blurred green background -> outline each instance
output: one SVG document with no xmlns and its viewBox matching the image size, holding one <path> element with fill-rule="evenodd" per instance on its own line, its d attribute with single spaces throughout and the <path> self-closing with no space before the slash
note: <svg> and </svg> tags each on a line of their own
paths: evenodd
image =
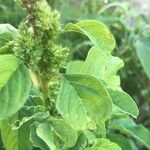
<svg viewBox="0 0 150 150">
<path fill-rule="evenodd" d="M 145 126 L 150 129 L 150 9 L 150 1 L 148 0 L 112 0 L 48 0 L 51 7 L 60 11 L 61 17 L 62 27 L 69 22 L 76 22 L 80 20 L 87 19 L 92 19 L 101 21 L 105 23 L 108 27 L 114 36 L 116 40 L 116 47 L 113 55 L 120 57 L 124 60 L 125 66 L 118 73 L 121 77 L 121 82 L 122 88 L 132 96 L 135 100 L 138 105 L 140 112 L 140 114 L 137 120 L 137 123 L 141 123 Z M 71 53 L 68 60 L 84 60 L 91 46 L 91 44 L 88 39 L 81 35 L 76 33 L 72 35 L 65 34 L 61 36 L 63 42 L 62 44 L 69 46 Z M 26 13 L 13 0 L 0 0 L 0 23 L 9 23 L 18 28 L 19 23 L 26 18 Z M 69 35 L 69 40 L 67 38 Z"/>
</svg>

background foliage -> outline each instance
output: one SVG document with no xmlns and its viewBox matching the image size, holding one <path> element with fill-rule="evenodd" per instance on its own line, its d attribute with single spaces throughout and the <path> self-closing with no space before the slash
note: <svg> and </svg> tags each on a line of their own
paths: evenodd
<svg viewBox="0 0 150 150">
<path fill-rule="evenodd" d="M 140 110 L 140 114 L 137 120 L 138 123 L 141 123 L 145 126 L 150 129 L 150 79 L 149 81 L 150 73 L 150 66 L 149 68 L 150 60 L 150 51 L 149 47 L 150 39 L 150 29 L 149 14 L 140 5 L 134 1 L 126 1 L 112 0 L 108 1 L 92 0 L 65 0 L 67 1 L 61 0 L 48 0 L 50 5 L 54 8 L 58 9 L 61 13 L 61 18 L 62 24 L 66 24 L 69 22 L 76 22 L 87 18 L 104 22 L 110 29 L 116 40 L 117 45 L 113 54 L 123 59 L 125 63 L 125 67 L 119 71 L 121 78 L 121 82 L 122 88 L 132 96 L 136 101 L 138 105 Z M 85 60 L 89 49 L 92 47 L 92 43 L 87 40 L 89 39 L 85 37 L 76 33 L 76 34 L 71 35 L 71 42 L 67 40 L 68 38 L 68 34 L 63 35 L 62 39 L 64 45 L 70 45 L 70 49 L 72 49 L 72 53 L 69 57 L 69 60 Z M 12 0 L 0 0 L 0 23 L 9 23 L 18 28 L 19 23 L 23 20 L 25 16 L 25 12 Z M 139 144 L 140 149 L 144 148 Z M 109 137 L 113 139 L 113 134 Z"/>
</svg>

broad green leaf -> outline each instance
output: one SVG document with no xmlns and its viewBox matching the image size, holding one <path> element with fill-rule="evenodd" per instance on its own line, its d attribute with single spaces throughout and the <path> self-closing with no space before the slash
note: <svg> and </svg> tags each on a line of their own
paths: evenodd
<svg viewBox="0 0 150 150">
<path fill-rule="evenodd" d="M 38 122 L 34 122 L 30 127 L 30 141 L 32 142 L 33 146 L 38 147 L 42 150 L 49 150 L 49 148 L 47 144 L 37 135 L 36 131 L 38 127 L 39 123 Z M 51 138 L 50 136 L 49 138 Z"/>
<path fill-rule="evenodd" d="M 149 66 L 150 62 L 150 37 L 146 37 L 142 39 L 141 38 L 138 42 L 137 40 L 136 47 L 136 51 L 142 65 L 148 77 L 150 78 L 150 64 Z"/>
<path fill-rule="evenodd" d="M 67 124 L 62 120 L 58 120 L 58 119 L 56 120 L 52 120 L 49 122 L 38 124 L 40 123 L 35 122 L 31 127 L 31 134 L 30 138 L 34 146 L 41 148 L 43 150 L 50 149 L 54 150 L 57 149 L 58 143 L 58 142 L 59 140 L 64 150 L 65 149 L 74 146 L 76 142 L 78 137 L 77 133 L 72 127 Z M 57 143 L 55 143 L 56 141 Z M 62 144 L 63 142 L 63 146 Z"/>
<path fill-rule="evenodd" d="M 133 99 L 126 93 L 124 91 L 120 90 L 120 91 L 118 90 L 108 89 L 108 91 L 113 101 L 113 105 L 114 103 L 116 107 L 117 106 L 118 109 L 123 112 L 130 115 L 135 118 L 137 118 L 138 114 L 139 116 L 139 111 L 137 106 Z"/>
<path fill-rule="evenodd" d="M 107 138 L 111 141 L 118 144 L 122 149 L 123 150 L 132 150 L 132 147 L 128 139 L 123 136 L 119 134 L 113 133 L 111 133 L 107 135 Z"/>
<path fill-rule="evenodd" d="M 64 142 L 64 146 L 62 147 L 67 148 L 74 146 L 77 140 L 78 136 L 76 131 L 69 125 L 64 122 L 66 121 L 60 120 L 52 120 L 51 122 L 50 120 L 50 125 L 54 131 L 55 134 Z"/>
<path fill-rule="evenodd" d="M 87 74 L 88 74 L 95 77 L 99 80 L 102 80 L 106 82 L 109 87 L 117 89 L 119 88 L 120 90 L 120 78 L 117 74 L 117 72 L 122 66 L 123 68 L 123 62 L 120 58 L 112 56 L 108 56 L 104 54 L 102 50 L 100 50 L 96 47 L 92 47 L 94 48 L 91 48 L 86 59 L 84 64 L 81 70 L 82 73 Z"/>
<path fill-rule="evenodd" d="M 18 35 L 18 32 L 16 28 L 9 24 L 0 24 L 0 47 L 5 45 L 6 43 L 7 42 L 11 40 Z"/>
<path fill-rule="evenodd" d="M 109 54 L 110 54 L 113 49 L 114 49 L 115 45 L 115 41 L 107 27 L 102 23 L 97 21 L 91 20 L 85 20 L 75 24 L 71 23 L 68 24 L 65 29 L 67 31 L 74 31 L 82 33 L 89 37 L 89 38 L 95 46 L 96 46 L 100 49 L 104 51 L 104 53 Z"/>
<path fill-rule="evenodd" d="M 29 140 L 29 123 L 25 123 L 23 126 L 16 130 L 14 130 L 11 128 L 11 124 L 10 121 L 2 121 L 1 126 L 1 135 L 2 141 L 6 150 L 32 150 L 32 145 Z"/>
<path fill-rule="evenodd" d="M 129 135 L 133 137 L 139 141 L 149 149 L 150 149 L 150 131 L 143 126 L 144 125 L 138 124 L 140 125 L 135 124 L 133 120 L 129 118 L 125 118 L 125 119 L 114 120 L 112 123 L 111 128 L 120 130 L 120 131 Z"/>
<path fill-rule="evenodd" d="M 39 124 L 37 129 L 36 132 L 39 137 L 44 141 L 50 150 L 57 150 L 57 148 L 54 142 L 55 138 L 54 140 L 54 134 L 51 128 L 49 123 L 47 122 L 48 123 L 43 123 Z"/>
<path fill-rule="evenodd" d="M 23 105 L 27 99 L 31 85 L 31 81 L 30 78 L 29 73 L 25 65 L 18 59 L 15 56 L 11 55 L 3 55 L 1 56 L 0 57 L 0 120 L 7 118 L 16 113 Z"/>
<path fill-rule="evenodd" d="M 56 106 L 58 111 L 62 116 L 68 124 L 69 124 L 77 130 L 82 130 L 86 128 L 86 125 L 89 121 L 88 117 L 86 113 L 86 111 L 83 105 L 82 101 L 78 95 L 78 94 L 69 82 L 64 78 L 63 78 L 61 82 L 61 85 L 57 100 Z"/>
<path fill-rule="evenodd" d="M 105 122 L 109 117 L 111 113 L 112 107 L 112 103 L 106 88 L 105 87 L 102 82 L 99 81 L 95 78 L 91 76 L 80 74 L 82 75 L 64 75 L 63 78 L 58 98 L 57 103 L 57 108 L 60 113 L 69 124 L 78 129 L 86 128 L 85 127 L 86 125 L 88 121 L 89 121 L 87 117 L 88 117 L 93 121 L 96 123 Z M 75 121 L 78 120 L 77 122 Z"/>
<path fill-rule="evenodd" d="M 92 48 L 91 48 L 85 61 L 80 62 L 81 65 L 80 66 L 78 61 L 70 62 L 67 66 L 67 73 L 72 74 L 78 74 L 76 73 L 87 74 L 93 76 L 98 79 L 98 80 L 104 82 L 108 89 L 108 91 L 113 101 L 113 105 L 114 104 L 123 112 L 131 115 L 135 118 L 138 116 L 139 112 L 136 104 L 132 98 L 126 93 L 121 90 L 120 85 L 120 78 L 117 74 L 118 69 L 120 69 L 123 65 L 123 61 L 120 59 L 116 57 L 111 56 L 107 57 L 106 55 L 103 55 L 103 53 L 95 47 L 94 47 Z M 118 96 L 117 94 L 118 92 Z"/>
<path fill-rule="evenodd" d="M 123 61 L 117 57 L 112 56 L 108 56 L 104 55 L 102 51 L 99 50 L 95 47 L 93 47 L 89 52 L 86 60 L 85 63 L 82 68 L 82 73 L 85 73 L 94 76 L 98 79 L 100 80 L 104 80 L 107 84 L 109 87 L 117 89 L 119 88 L 120 90 L 120 78 L 117 74 L 117 72 L 123 65 Z"/>
<path fill-rule="evenodd" d="M 101 50 L 96 47 L 92 47 L 90 50 L 86 59 L 84 63 L 84 61 L 80 62 L 80 64 L 79 66 L 79 62 L 75 61 L 76 62 L 70 62 L 67 67 L 67 73 L 74 74 L 81 73 L 90 75 L 95 77 L 99 80 L 104 80 L 107 84 L 109 88 L 118 89 L 120 89 L 120 78 L 117 74 L 117 72 L 122 66 L 123 68 L 124 63 L 123 62 L 120 58 L 112 56 L 105 55 L 102 50 Z M 72 66 L 74 69 L 71 70 Z M 82 62 L 82 66 L 81 64 Z"/>
<path fill-rule="evenodd" d="M 112 142 L 107 139 L 106 139 L 100 138 L 102 139 L 97 139 L 95 143 L 91 148 L 87 148 L 86 150 L 121 150 L 121 149 L 117 144 Z"/>
</svg>

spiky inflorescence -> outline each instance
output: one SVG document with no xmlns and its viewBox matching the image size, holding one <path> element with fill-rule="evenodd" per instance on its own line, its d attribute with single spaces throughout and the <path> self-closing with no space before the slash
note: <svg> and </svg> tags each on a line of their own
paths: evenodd
<svg viewBox="0 0 150 150">
<path fill-rule="evenodd" d="M 20 26 L 19 27 L 19 37 L 15 40 L 14 45 L 15 45 L 13 50 L 15 54 L 25 60 L 25 61 L 32 69 L 35 73 L 43 78 L 47 79 L 51 78 L 51 75 L 56 72 L 65 61 L 66 59 L 67 53 L 67 49 L 58 44 L 57 41 L 59 35 L 61 31 L 61 27 L 59 17 L 60 19 L 59 13 L 55 10 L 53 11 L 48 5 L 46 1 L 47 0 L 22 0 L 21 3 L 28 13 L 29 14 L 26 22 L 22 22 Z"/>
</svg>

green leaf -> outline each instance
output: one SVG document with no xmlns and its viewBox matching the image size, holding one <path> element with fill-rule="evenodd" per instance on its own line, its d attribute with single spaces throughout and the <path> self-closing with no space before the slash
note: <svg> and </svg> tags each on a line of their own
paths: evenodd
<svg viewBox="0 0 150 150">
<path fill-rule="evenodd" d="M 11 127 L 11 122 L 9 121 L 2 121 L 1 126 L 1 135 L 2 141 L 6 150 L 32 150 L 32 145 L 29 140 L 29 132 L 30 134 L 29 127 L 29 123 L 26 123 L 18 129 L 17 130 L 13 130 Z"/>
<path fill-rule="evenodd" d="M 118 90 L 108 89 L 110 95 L 113 101 L 113 105 L 114 103 L 120 111 L 130 115 L 135 118 L 137 118 L 138 114 L 139 116 L 139 111 L 137 106 L 133 99 L 126 93 L 124 91 L 120 90 L 120 91 Z"/>
<path fill-rule="evenodd" d="M 30 126 L 33 122 L 33 120 L 31 120 L 31 116 L 34 115 L 32 114 L 37 112 L 32 110 L 31 110 L 29 106 L 28 107 L 26 106 L 31 104 L 33 108 L 33 105 L 35 105 L 39 104 L 39 99 L 37 99 L 37 97 L 38 95 L 33 92 L 31 97 L 31 93 L 30 91 L 30 96 L 28 102 L 24 104 L 24 106 L 14 115 L 8 119 L 3 121 L 1 121 L 1 135 L 3 142 L 4 146 L 6 149 L 7 150 L 32 150 L 32 144 L 29 139 L 30 137 Z M 36 97 L 36 101 L 35 103 L 35 99 Z M 32 100 L 31 98 L 32 96 Z M 19 122 L 20 121 L 22 122 Z"/>
<path fill-rule="evenodd" d="M 12 49 L 11 49 L 9 44 L 7 44 L 1 47 L 0 48 L 0 54 L 8 54 L 12 53 Z"/>
<path fill-rule="evenodd" d="M 120 59 L 116 57 L 110 56 L 108 57 L 101 52 L 98 48 L 94 47 L 92 48 L 91 48 L 89 52 L 85 62 L 84 61 L 78 62 L 79 61 L 70 62 L 67 66 L 67 73 L 71 74 L 75 74 L 79 73 L 86 74 L 93 76 L 104 83 L 107 87 L 109 93 L 113 101 L 113 105 L 114 103 L 120 110 L 121 111 L 130 115 L 135 118 L 137 117 L 139 113 L 138 108 L 135 102 L 134 101 L 128 94 L 121 90 L 120 85 L 120 78 L 117 74 L 118 69 L 120 69 L 123 65 L 123 61 Z"/>
<path fill-rule="evenodd" d="M 21 63 L 21 61 L 14 56 L 12 55 L 4 55 L 0 56 L 0 120 L 7 118 L 16 113 L 23 105 L 27 99 L 31 85 L 31 81 L 28 70 L 27 69 L 25 65 Z"/>
<path fill-rule="evenodd" d="M 114 120 L 111 125 L 111 128 L 120 130 L 120 131 L 129 135 L 133 137 L 139 141 L 149 149 L 150 149 L 150 131 L 144 127 L 145 126 L 135 124 L 133 120 L 129 118 L 124 118 L 126 119 L 122 119 Z"/>
<path fill-rule="evenodd" d="M 78 137 L 77 133 L 71 126 L 67 124 L 62 120 L 54 119 L 56 120 L 51 120 L 50 122 L 42 123 L 40 124 L 36 122 L 31 126 L 31 133 L 30 140 L 32 141 L 33 145 L 42 149 L 43 150 L 49 149 L 56 150 L 58 145 L 58 141 L 61 141 L 60 144 L 63 148 L 64 149 L 74 146 L 76 142 Z"/>
<path fill-rule="evenodd" d="M 88 144 L 93 144 L 96 139 L 96 137 L 93 132 L 89 130 L 86 130 L 83 132 L 86 137 L 88 141 Z"/>
<path fill-rule="evenodd" d="M 89 37 L 89 38 L 95 46 L 96 46 L 100 49 L 103 50 L 104 53 L 109 54 L 110 54 L 113 49 L 114 49 L 115 45 L 115 41 L 113 37 L 107 27 L 102 23 L 97 21 L 91 20 L 85 20 L 75 24 L 71 23 L 68 24 L 65 29 L 67 31 L 74 31 L 82 33 Z"/>
<path fill-rule="evenodd" d="M 0 90 L 1 90 L 3 86 L 7 83 L 10 78 L 19 66 L 21 63 L 21 61 L 14 56 L 12 55 L 3 55 L 1 56 L 0 57 L 0 78 L 1 76 L 0 81 Z"/>
<path fill-rule="evenodd" d="M 104 80 L 105 80 L 108 85 L 109 88 L 116 89 L 121 89 L 120 84 L 120 78 L 117 74 L 117 71 L 124 66 L 124 65 L 123 61 L 119 58 L 117 57 L 111 56 L 108 58 L 108 62 L 107 62 L 104 74 L 104 78 L 101 79 Z"/>
<path fill-rule="evenodd" d="M 142 39 L 141 38 L 138 42 L 137 40 L 136 47 L 136 51 L 142 65 L 148 77 L 150 78 L 150 64 L 149 66 L 150 62 L 150 37 L 146 37 Z"/>
<path fill-rule="evenodd" d="M 16 36 L 18 35 L 18 32 L 16 28 L 9 24 L 0 24 L 0 47 L 5 45 L 6 43 L 7 42 L 11 40 Z"/>
<path fill-rule="evenodd" d="M 39 123 L 38 122 L 34 122 L 30 127 L 30 141 L 32 142 L 33 146 L 38 147 L 42 150 L 49 150 L 49 148 L 47 144 L 37 135 L 36 131 L 38 127 Z M 49 138 L 51 138 L 50 136 Z"/>
<path fill-rule="evenodd" d="M 62 147 L 67 148 L 74 146 L 77 140 L 78 136 L 76 131 L 69 125 L 64 122 L 66 121 L 60 120 L 52 120 L 51 122 L 50 120 L 50 125 L 54 131 L 57 136 L 64 142 L 64 146 Z"/>
<path fill-rule="evenodd" d="M 103 78 L 104 78 L 105 68 L 106 70 L 106 65 L 109 59 L 109 57 L 106 57 L 108 56 L 104 54 L 102 50 L 101 50 L 96 47 L 92 47 L 89 52 L 87 57 L 81 70 L 81 73 L 86 74 L 93 76 L 99 80 Z"/>
<path fill-rule="evenodd" d="M 8 33 L 12 35 L 13 36 L 19 35 L 18 34 L 18 32 L 16 28 L 9 24 L 0 24 L 0 36 L 1 36 L 6 33 Z"/>
<path fill-rule="evenodd" d="M 87 136 L 86 138 L 85 134 L 81 133 L 78 138 L 77 143 L 76 141 L 75 147 L 74 145 L 71 149 L 70 147 L 69 150 L 82 150 L 86 147 L 87 143 Z"/>
<path fill-rule="evenodd" d="M 83 64 L 84 66 L 84 61 L 83 61 L 75 60 L 77 61 L 72 61 L 67 64 L 66 71 L 67 74 L 73 74 L 80 73 L 82 69 Z"/>
<path fill-rule="evenodd" d="M 95 143 L 91 148 L 87 148 L 86 150 L 121 150 L 121 149 L 117 144 L 112 142 L 107 139 L 104 139 L 100 138 L 102 139 L 97 139 Z"/>
<path fill-rule="evenodd" d="M 44 141 L 50 150 L 57 150 L 57 148 L 54 142 L 54 133 L 53 133 L 49 123 L 47 122 L 48 123 L 43 123 L 38 125 L 38 127 L 36 131 L 37 135 Z"/>
<path fill-rule="evenodd" d="M 111 133 L 107 135 L 107 138 L 111 141 L 118 144 L 122 149 L 123 150 L 132 150 L 132 147 L 128 139 L 121 135 L 113 133 Z"/>
<path fill-rule="evenodd" d="M 60 92 L 59 90 L 56 106 L 58 111 L 62 116 L 68 124 L 69 124 L 77 130 L 82 130 L 86 128 L 86 124 L 88 123 L 88 119 L 89 120 L 84 107 L 80 98 L 75 90 L 68 81 L 64 78 L 63 78 L 61 82 Z"/>
<path fill-rule="evenodd" d="M 120 89 L 120 78 L 117 74 L 117 72 L 122 66 L 123 68 L 124 63 L 123 62 L 120 58 L 112 56 L 105 55 L 103 51 L 94 46 L 90 50 L 85 61 L 79 61 L 81 62 L 76 61 L 68 63 L 67 68 L 67 73 L 71 74 L 75 74 L 79 73 L 86 74 L 93 76 L 99 80 L 102 80 L 106 82 L 108 87 L 111 88 L 116 89 Z M 74 69 L 71 69 L 72 68 Z"/>
<path fill-rule="evenodd" d="M 36 106 L 43 105 L 42 96 L 42 95 L 38 89 L 34 87 L 32 87 L 32 89 L 30 91 L 29 96 L 26 103 L 25 104 L 25 105 L 30 107 L 31 106 Z"/>
<path fill-rule="evenodd" d="M 84 129 L 86 128 L 86 124 L 89 122 L 89 118 L 96 123 L 105 122 L 109 117 L 111 113 L 112 107 L 112 103 L 106 88 L 105 87 L 102 83 L 93 77 L 92 76 L 84 75 L 64 75 L 63 78 L 57 102 L 57 108 L 60 114 L 63 116 L 67 123 L 71 125 L 78 130 Z"/>
</svg>

